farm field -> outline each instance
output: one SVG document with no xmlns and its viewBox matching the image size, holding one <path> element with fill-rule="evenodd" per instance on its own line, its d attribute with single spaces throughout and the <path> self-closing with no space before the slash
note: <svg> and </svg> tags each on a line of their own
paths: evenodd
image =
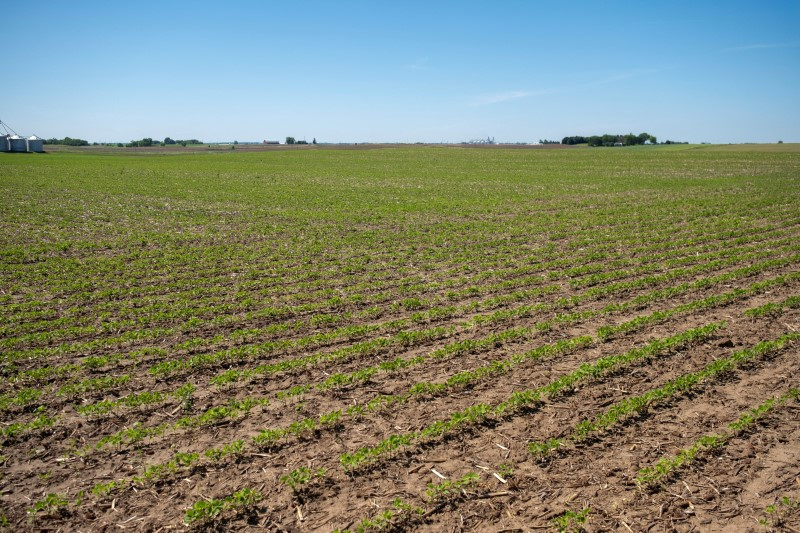
<svg viewBox="0 0 800 533">
<path fill-rule="evenodd" d="M 0 524 L 12 530 L 137 530 L 200 529 L 321 531 L 437 530 L 800 531 L 800 145 L 542 149 L 439 147 L 144 154 L 69 152 L 0 155 Z"/>
</svg>

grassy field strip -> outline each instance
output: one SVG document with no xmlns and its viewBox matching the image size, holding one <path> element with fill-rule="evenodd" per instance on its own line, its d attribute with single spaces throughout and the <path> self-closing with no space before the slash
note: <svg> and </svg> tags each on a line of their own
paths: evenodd
<svg viewBox="0 0 800 533">
<path fill-rule="evenodd" d="M 700 384 L 712 380 L 724 372 L 728 372 L 745 363 L 773 354 L 800 339 L 800 333 L 790 333 L 770 341 L 762 341 L 750 348 L 737 351 L 725 358 L 715 360 L 699 371 L 687 373 L 671 380 L 659 387 L 640 395 L 629 397 L 614 404 L 605 411 L 591 419 L 585 420 L 575 426 L 570 436 L 565 439 L 553 439 L 543 442 L 533 442 L 529 444 L 529 451 L 537 457 L 542 457 L 565 446 L 569 442 L 581 442 L 622 423 L 633 415 L 645 412 L 651 407 L 679 395 L 684 394 Z"/>
<path fill-rule="evenodd" d="M 793 388 L 784 394 L 770 398 L 757 406 L 742 413 L 737 420 L 728 425 L 728 430 L 718 433 L 713 433 L 702 436 L 688 447 L 673 455 L 662 458 L 652 466 L 640 469 L 636 477 L 636 483 L 641 487 L 653 488 L 672 478 L 678 470 L 691 464 L 700 453 L 719 449 L 725 446 L 734 438 L 746 432 L 756 425 L 761 419 L 784 405 L 790 400 L 800 400 L 800 389 Z"/>
</svg>

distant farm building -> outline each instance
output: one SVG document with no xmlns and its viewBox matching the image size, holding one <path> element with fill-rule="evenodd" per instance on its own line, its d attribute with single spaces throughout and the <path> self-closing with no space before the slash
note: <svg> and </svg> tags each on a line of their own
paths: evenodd
<svg viewBox="0 0 800 533">
<path fill-rule="evenodd" d="M 263 143 L 261 144 L 270 145 L 276 145 L 280 144 L 279 141 L 275 141 L 263 140 Z"/>
</svg>

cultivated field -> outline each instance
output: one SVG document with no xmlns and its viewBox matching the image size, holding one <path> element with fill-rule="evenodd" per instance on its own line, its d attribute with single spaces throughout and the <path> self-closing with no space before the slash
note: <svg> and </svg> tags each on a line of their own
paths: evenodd
<svg viewBox="0 0 800 533">
<path fill-rule="evenodd" d="M 0 154 L 0 522 L 11 530 L 150 530 L 200 528 L 243 530 L 502 530 L 739 531 L 800 530 L 800 146 L 772 147 L 649 147 L 618 149 L 524 150 L 411 147 L 345 150 L 139 154 L 103 153 Z"/>
</svg>

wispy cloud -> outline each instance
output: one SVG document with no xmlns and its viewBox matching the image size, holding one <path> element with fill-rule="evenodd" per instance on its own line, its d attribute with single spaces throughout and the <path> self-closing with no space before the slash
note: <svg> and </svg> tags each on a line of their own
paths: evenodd
<svg viewBox="0 0 800 533">
<path fill-rule="evenodd" d="M 647 69 L 639 69 L 623 72 L 588 82 L 582 85 L 582 87 L 590 87 L 600 85 L 610 84 L 631 79 L 649 74 L 657 73 L 661 69 L 649 68 Z"/>
<path fill-rule="evenodd" d="M 728 51 L 736 51 L 759 50 L 764 49 L 787 48 L 795 47 L 800 46 L 800 41 L 792 41 L 794 42 L 780 43 L 767 43 L 753 44 L 734 47 L 726 48 L 723 50 Z"/>
<path fill-rule="evenodd" d="M 501 92 L 487 94 L 474 98 L 469 105 L 473 107 L 480 106 L 492 105 L 525 98 L 566 93 L 583 90 L 596 86 L 620 82 L 634 78 L 660 72 L 665 69 L 649 68 L 644 69 L 639 69 L 622 72 L 583 83 L 541 90 L 527 91 L 522 90 Z"/>
<path fill-rule="evenodd" d="M 475 99 L 470 105 L 473 106 L 480 106 L 496 104 L 524 98 L 549 94 L 555 91 L 550 90 L 540 90 L 538 91 L 511 91 L 494 93 L 481 96 Z"/>
<path fill-rule="evenodd" d="M 429 57 L 422 57 L 407 65 L 404 67 L 411 70 L 427 70 L 428 68 Z"/>
</svg>

